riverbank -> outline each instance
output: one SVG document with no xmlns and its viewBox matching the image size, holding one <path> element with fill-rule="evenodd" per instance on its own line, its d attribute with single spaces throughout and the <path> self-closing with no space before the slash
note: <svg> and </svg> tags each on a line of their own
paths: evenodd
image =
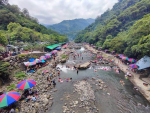
<svg viewBox="0 0 150 113">
<path fill-rule="evenodd" d="M 119 59 L 114 57 L 113 55 L 105 53 L 106 52 L 102 52 L 103 56 L 103 57 L 108 58 L 109 57 L 114 59 L 114 63 L 117 65 L 118 65 L 119 68 L 125 73 L 130 72 L 132 75 L 132 77 L 128 79 L 136 86 L 134 87 L 137 87 L 143 96 L 150 102 L 150 91 L 147 90 L 150 88 L 150 85 L 147 86 L 147 87 L 142 84 L 145 83 L 145 82 L 140 79 L 140 74 L 133 73 L 132 71 L 128 71 L 127 68 L 128 70 L 128 66 L 124 64 L 120 63 L 119 64 L 120 60 Z M 86 48 L 94 53 L 96 53 L 99 51 L 91 47 L 88 46 L 90 45 L 84 45 L 85 47 Z M 149 82 L 150 84 L 150 81 Z"/>
<path fill-rule="evenodd" d="M 71 51 L 68 49 L 65 50 L 60 51 L 56 54 L 58 55 L 55 59 L 55 60 L 51 58 L 51 59 L 48 60 L 49 64 L 49 65 L 46 66 L 39 69 L 34 73 L 30 74 L 26 74 L 26 78 L 25 76 L 23 79 L 14 77 L 14 76 L 11 77 L 12 79 L 10 83 L 5 85 L 0 88 L 1 90 L 1 92 L 9 92 L 11 90 L 17 91 L 21 95 L 23 94 L 24 91 L 22 90 L 18 90 L 16 87 L 17 84 L 24 79 L 28 79 L 32 79 L 36 81 L 36 85 L 32 88 L 31 87 L 32 91 L 33 92 L 37 91 L 38 93 L 38 95 L 36 99 L 36 102 L 34 102 L 31 100 L 27 102 L 25 98 L 23 100 L 23 95 L 20 99 L 15 105 L 16 106 L 15 109 L 18 109 L 18 113 L 34 113 L 38 112 L 41 113 L 48 112 L 53 103 L 53 92 L 56 92 L 57 90 L 54 85 L 50 84 L 50 83 L 47 79 L 48 75 L 49 76 L 51 81 L 55 79 L 58 75 L 58 73 L 57 69 L 52 67 L 52 65 L 58 64 L 61 60 L 61 55 L 68 54 L 66 51 Z M 44 75 L 42 75 L 43 70 L 47 70 L 48 72 L 49 73 L 44 73 Z M 9 88 L 7 87 L 11 87 L 11 89 Z M 13 85 L 14 87 L 11 86 Z"/>
</svg>

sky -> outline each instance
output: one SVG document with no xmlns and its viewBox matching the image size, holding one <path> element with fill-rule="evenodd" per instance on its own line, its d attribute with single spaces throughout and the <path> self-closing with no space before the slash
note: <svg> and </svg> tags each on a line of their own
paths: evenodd
<svg viewBox="0 0 150 113">
<path fill-rule="evenodd" d="M 70 20 L 79 18 L 83 18 L 86 19 L 91 18 L 95 19 L 98 16 L 104 13 L 108 8 L 110 9 L 112 8 L 114 4 L 118 2 L 118 0 L 9 0 L 9 3 L 12 5 L 18 5 L 21 10 L 24 8 L 28 9 L 30 16 L 37 18 L 39 21 L 39 23 L 50 25 L 58 23 L 64 20 Z"/>
</svg>

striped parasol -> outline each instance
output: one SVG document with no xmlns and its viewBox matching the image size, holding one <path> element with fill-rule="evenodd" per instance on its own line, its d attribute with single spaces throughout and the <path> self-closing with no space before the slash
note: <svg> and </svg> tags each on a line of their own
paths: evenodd
<svg viewBox="0 0 150 113">
<path fill-rule="evenodd" d="M 133 63 L 137 62 L 135 61 L 137 60 L 131 58 L 127 60 L 131 62 Z"/>
<path fill-rule="evenodd" d="M 135 68 L 139 68 L 139 66 L 135 64 L 132 64 L 128 66 L 131 66 L 129 67 Z"/>
<path fill-rule="evenodd" d="M 24 80 L 18 83 L 17 88 L 19 89 L 26 90 L 24 89 L 29 89 L 36 85 L 36 82 L 34 80 L 28 79 L 29 80 Z"/>
<path fill-rule="evenodd" d="M 34 62 L 28 62 L 24 65 L 28 66 L 32 66 L 37 64 L 36 63 L 35 60 Z"/>
<path fill-rule="evenodd" d="M 0 97 L 0 108 L 8 106 L 15 102 L 19 100 L 20 96 L 21 95 L 17 92 L 15 91 L 10 91 L 10 92 L 2 94 Z"/>
<path fill-rule="evenodd" d="M 124 57 L 121 59 L 125 60 L 128 60 L 128 57 Z"/>
</svg>

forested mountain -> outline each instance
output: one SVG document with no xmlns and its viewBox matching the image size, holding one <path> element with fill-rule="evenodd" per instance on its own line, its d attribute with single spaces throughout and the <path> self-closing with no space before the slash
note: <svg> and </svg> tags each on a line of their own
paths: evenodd
<svg viewBox="0 0 150 113">
<path fill-rule="evenodd" d="M 149 52 L 150 44 L 150 35 L 149 37 L 150 31 L 150 0 L 119 0 L 119 2 L 114 5 L 112 9 L 113 10 L 108 10 L 103 14 L 96 19 L 95 22 L 87 27 L 79 33 L 78 34 L 75 40 L 75 42 L 88 42 L 97 46 L 95 47 L 102 47 L 102 49 L 109 49 L 110 51 L 114 50 L 118 53 L 122 53 L 130 57 L 139 58 L 140 58 L 145 55 L 150 55 L 150 50 Z"/>
<path fill-rule="evenodd" d="M 23 9 L 21 12 L 20 8 L 16 5 L 10 5 L 8 2 L 8 0 L 0 0 L 0 31 L 3 38 L 5 37 L 7 39 L 5 40 L 9 39 L 12 43 L 20 41 L 29 42 L 41 41 L 45 41 L 50 42 L 50 41 L 61 42 L 67 41 L 67 37 L 64 36 L 59 34 L 56 32 L 50 29 L 48 29 L 44 26 L 39 24 L 37 19 L 33 17 L 30 16 L 28 11 L 27 9 Z M 3 45 L 5 45 L 9 42 L 7 41 L 6 44 Z"/>
<path fill-rule="evenodd" d="M 90 18 L 88 19 L 79 19 L 69 20 L 65 20 L 60 23 L 48 26 L 47 28 L 49 28 L 57 32 L 68 36 L 69 39 L 72 40 L 75 38 L 77 33 L 82 30 L 89 25 L 95 21 L 95 20 Z"/>
</svg>

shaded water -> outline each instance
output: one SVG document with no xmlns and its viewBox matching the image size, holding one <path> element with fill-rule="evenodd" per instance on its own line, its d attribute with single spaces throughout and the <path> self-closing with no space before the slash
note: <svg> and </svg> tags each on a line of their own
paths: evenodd
<svg viewBox="0 0 150 113">
<path fill-rule="evenodd" d="M 64 95 L 67 94 L 71 94 L 72 96 L 71 100 L 72 99 L 79 98 L 79 95 L 73 93 L 74 88 L 73 85 L 76 81 L 80 81 L 86 78 L 91 85 L 92 85 L 96 99 L 96 106 L 99 110 L 100 113 L 150 113 L 150 105 L 148 101 L 137 91 L 133 90 L 133 86 L 131 82 L 128 80 L 124 79 L 124 73 L 122 72 L 118 74 L 112 69 L 111 71 L 99 70 L 98 68 L 96 73 L 93 68 L 91 68 L 84 70 L 79 70 L 79 74 L 76 73 L 76 70 L 69 69 L 65 67 L 65 65 L 69 65 L 71 66 L 75 64 L 75 63 L 84 62 L 94 59 L 92 55 L 88 53 L 84 54 L 82 54 L 83 58 L 83 61 L 80 57 L 75 60 L 73 60 L 71 54 L 68 62 L 62 65 L 58 65 L 61 69 L 60 77 L 64 80 L 63 83 L 61 83 L 57 82 L 56 89 L 58 89 L 58 91 L 53 94 L 54 96 L 54 102 L 52 107 L 50 111 L 50 113 L 62 113 L 63 109 L 62 108 L 65 102 L 69 101 L 70 100 L 66 100 Z M 97 74 L 99 77 L 99 79 L 102 79 L 108 87 L 108 91 L 99 90 L 95 90 L 99 87 L 95 85 L 95 81 L 94 81 L 90 78 L 94 77 L 97 78 Z M 72 82 L 67 82 L 66 83 L 65 78 L 70 78 L 72 77 L 73 78 Z M 119 81 L 122 80 L 126 83 L 124 84 L 126 85 L 122 86 Z M 81 48 L 81 50 L 76 51 L 78 52 L 85 50 L 83 49 L 85 48 Z M 93 64 L 96 68 L 101 66 L 96 66 Z M 63 97 L 63 101 L 59 100 Z M 107 93 L 111 93 L 108 96 Z"/>
</svg>

